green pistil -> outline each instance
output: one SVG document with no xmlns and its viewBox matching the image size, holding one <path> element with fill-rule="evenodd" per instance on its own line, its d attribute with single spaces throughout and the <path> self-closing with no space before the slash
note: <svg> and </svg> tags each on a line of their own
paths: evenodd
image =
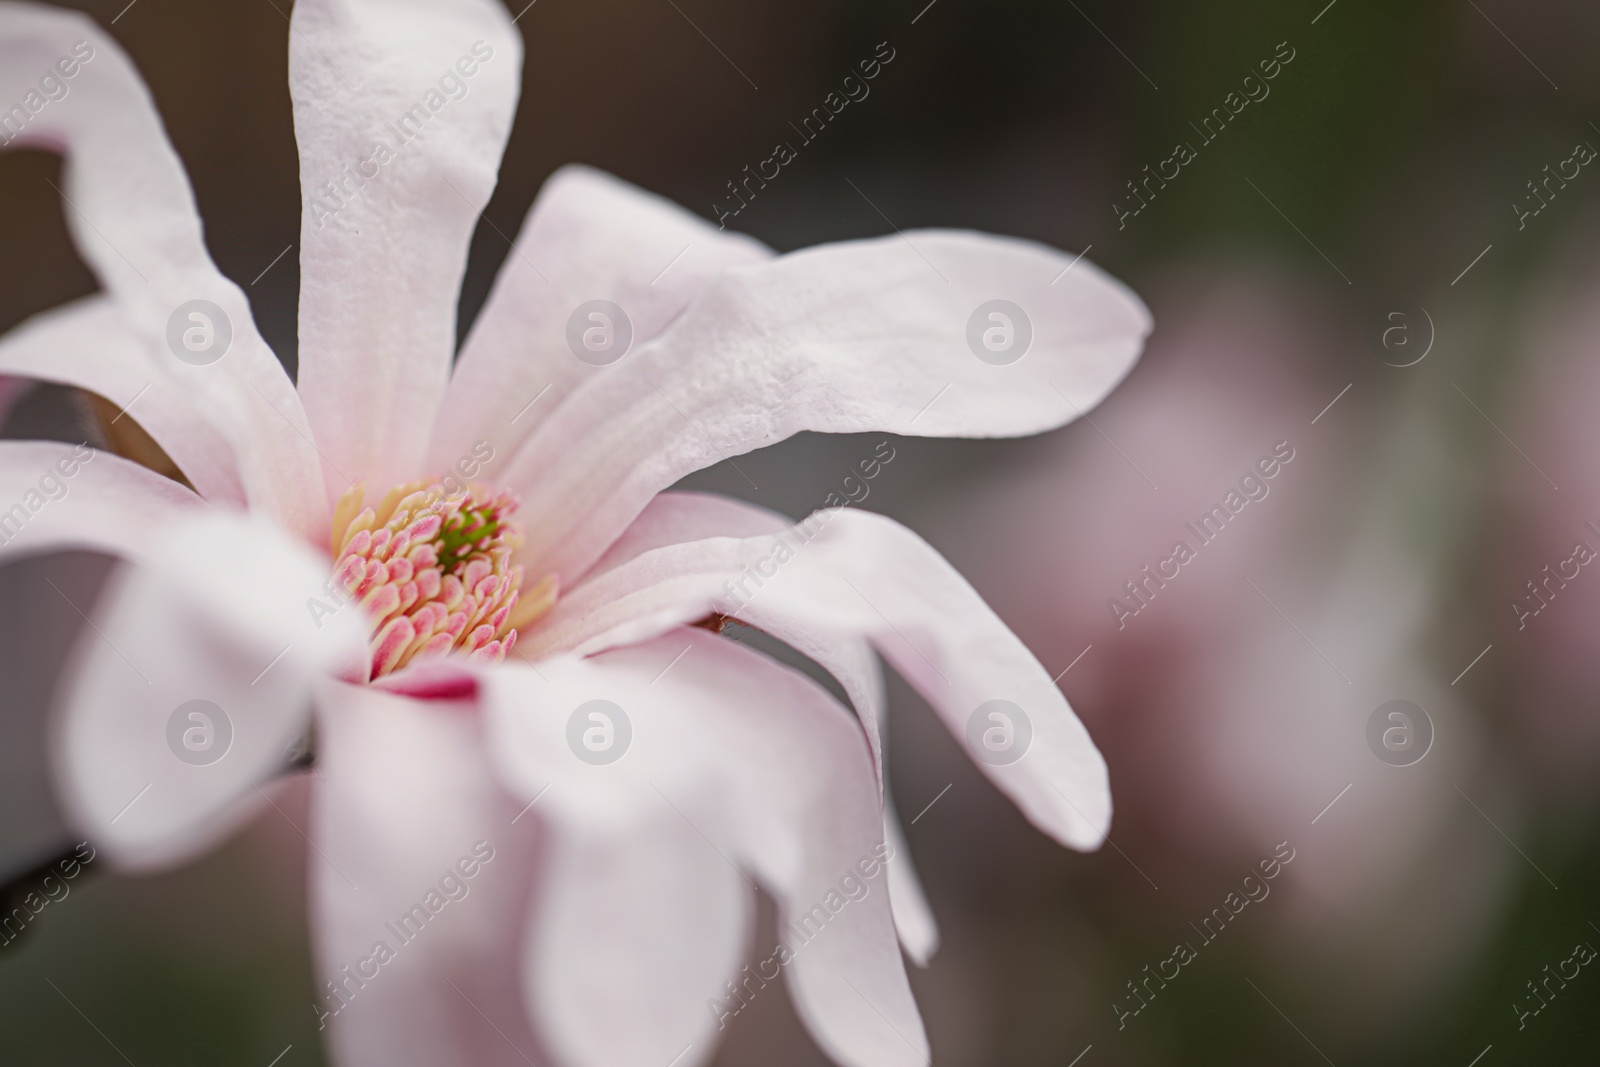
<svg viewBox="0 0 1600 1067">
<path fill-rule="evenodd" d="M 435 539 L 438 549 L 438 565 L 445 574 L 454 574 L 464 567 L 477 548 L 501 532 L 503 524 L 494 506 L 464 507 L 444 524 Z"/>
</svg>

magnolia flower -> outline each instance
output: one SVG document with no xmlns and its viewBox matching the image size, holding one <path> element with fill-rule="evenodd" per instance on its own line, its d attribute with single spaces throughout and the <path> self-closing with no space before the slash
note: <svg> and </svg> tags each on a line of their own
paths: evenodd
<svg viewBox="0 0 1600 1067">
<path fill-rule="evenodd" d="M 1100 400 L 1135 362 L 1149 319 L 1138 299 L 1091 266 L 1027 242 L 932 230 L 778 255 L 603 175 L 569 168 L 548 181 L 459 355 L 454 350 L 458 289 L 475 223 L 491 192 L 521 82 L 519 37 L 494 0 L 299 0 L 290 23 L 290 78 L 304 193 L 298 382 L 292 384 L 253 326 L 245 297 L 208 259 L 190 190 L 141 82 L 120 50 L 83 17 L 21 4 L 0 5 L 0 101 L 21 100 L 13 141 L 63 150 L 68 222 L 103 292 L 30 321 L 0 342 L 0 373 L 64 381 L 115 402 L 162 446 L 188 484 L 80 446 L 9 442 L 0 447 L 0 519 L 10 553 L 90 546 L 127 559 L 98 607 L 60 696 L 53 752 L 67 809 L 106 854 L 133 870 L 184 860 L 251 816 L 315 720 L 311 876 L 321 1018 L 342 1064 L 703 1063 L 726 1019 L 781 967 L 810 1032 L 842 1064 L 922 1064 L 928 1051 L 895 938 L 923 960 L 935 936 L 883 791 L 879 653 L 907 677 L 960 736 L 975 728 L 985 771 L 1041 829 L 1077 849 L 1097 846 L 1111 814 L 1105 764 L 1046 672 L 929 545 L 886 518 L 829 507 L 799 525 L 740 502 L 666 490 L 690 471 L 807 430 L 969 436 L 1030 435 L 1062 424 Z M 727 617 L 763 630 L 831 671 L 851 702 L 718 632 Z M 776 898 L 787 950 L 760 974 L 737 970 L 750 936 L 756 885 Z"/>
</svg>

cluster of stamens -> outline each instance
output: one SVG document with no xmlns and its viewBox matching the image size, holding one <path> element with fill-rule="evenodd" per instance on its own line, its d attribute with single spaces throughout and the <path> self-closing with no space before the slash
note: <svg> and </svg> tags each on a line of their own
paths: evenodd
<svg viewBox="0 0 1600 1067">
<path fill-rule="evenodd" d="M 416 482 L 394 488 L 377 506 L 363 506 L 364 486 L 353 486 L 337 504 L 331 531 L 336 581 L 366 612 L 373 624 L 371 677 L 375 679 L 415 662 L 461 651 L 478 660 L 499 661 L 515 646 L 518 626 L 525 626 L 547 610 L 555 600 L 554 582 L 548 579 L 522 595 L 523 568 L 511 560 L 521 541 L 519 527 L 509 520 L 519 504 L 510 492 L 491 493 L 475 486 L 450 492 L 443 483 Z"/>
</svg>

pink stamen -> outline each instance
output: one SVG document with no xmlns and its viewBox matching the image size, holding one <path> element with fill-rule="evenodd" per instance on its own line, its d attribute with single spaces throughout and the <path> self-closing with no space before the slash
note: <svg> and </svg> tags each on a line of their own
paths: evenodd
<svg viewBox="0 0 1600 1067">
<path fill-rule="evenodd" d="M 553 586 L 543 585 L 521 613 L 515 611 L 523 584 L 523 569 L 511 561 L 520 542 L 520 530 L 510 519 L 518 507 L 514 495 L 475 488 L 449 493 L 441 483 L 418 483 L 395 488 L 378 505 L 363 507 L 364 488 L 354 486 L 336 506 L 333 534 L 336 579 L 373 621 L 371 678 L 378 678 L 414 663 L 463 651 L 476 661 L 499 662 L 515 645 L 518 635 L 510 620 L 527 625 L 554 602 Z"/>
</svg>

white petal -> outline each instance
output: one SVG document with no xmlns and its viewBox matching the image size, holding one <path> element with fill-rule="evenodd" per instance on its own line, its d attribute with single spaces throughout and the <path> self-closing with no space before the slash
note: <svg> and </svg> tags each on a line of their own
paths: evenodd
<svg viewBox="0 0 1600 1067">
<path fill-rule="evenodd" d="M 848 509 L 817 513 L 780 538 L 716 539 L 652 550 L 574 589 L 527 638 L 526 655 L 562 648 L 583 654 L 647 639 L 669 627 L 716 614 L 730 615 L 779 635 L 805 652 L 805 633 L 865 635 L 934 708 L 991 779 L 1016 802 L 1031 821 L 1063 843 L 1082 850 L 1098 847 L 1109 827 L 1111 812 L 1107 767 L 1088 734 L 1040 664 L 959 574 L 916 534 L 881 516 Z"/>
<path fill-rule="evenodd" d="M 584 578 L 588 581 L 653 549 L 716 537 L 744 538 L 775 535 L 788 529 L 792 522 L 780 513 L 728 497 L 691 491 L 668 491 L 657 495 L 611 546 Z"/>
<path fill-rule="evenodd" d="M 489 775 L 480 719 L 469 703 L 418 702 L 367 687 L 327 683 L 320 688 L 310 876 L 321 1011 L 334 1013 L 326 1021 L 335 1058 L 344 1067 L 520 1067 L 542 1060 L 528 1025 L 521 987 L 521 937 L 535 871 L 536 824 Z M 386 963 L 373 958 L 380 941 L 394 956 Z M 327 982 L 343 990 L 331 996 Z"/>
<path fill-rule="evenodd" d="M 212 511 L 165 525 L 142 565 L 127 566 L 115 576 L 82 635 L 57 706 L 51 747 L 63 798 L 72 822 L 124 866 L 142 868 L 186 859 L 249 816 L 263 796 L 259 791 L 287 762 L 290 748 L 306 729 L 312 679 L 329 671 L 363 676 L 367 627 L 354 606 L 320 620 L 306 606 L 329 576 L 328 563 L 273 527 Z"/>
<path fill-rule="evenodd" d="M 151 374 L 147 347 L 130 326 L 114 301 L 96 295 L 38 315 L 0 338 L 0 373 L 72 385 L 102 395 L 143 427 L 183 472 L 200 495 L 215 503 L 245 504 L 244 492 L 230 445 L 167 376 Z"/>
<path fill-rule="evenodd" d="M 794 950 L 787 977 L 801 1016 L 829 1056 L 852 1067 L 925 1064 L 927 1044 L 905 979 L 879 863 L 887 854 L 869 755 L 853 719 L 808 677 L 697 628 L 679 629 L 649 643 L 582 660 L 550 660 L 533 666 L 505 665 L 483 675 L 495 754 L 508 783 L 530 799 L 549 786 L 539 805 L 545 816 L 576 835 L 645 833 L 662 817 L 675 814 L 699 836 L 704 850 L 692 861 L 707 880 L 715 859 L 751 871 L 778 900 L 781 936 Z M 558 972 L 568 982 L 587 969 L 614 970 L 628 955 L 625 943 L 585 956 L 535 964 L 547 978 L 532 987 L 534 1010 L 559 1056 L 578 1067 L 640 1061 L 625 1054 L 648 1048 L 670 1060 L 695 1033 L 706 1035 L 715 1020 L 705 1003 L 725 989 L 679 988 L 676 970 L 626 987 L 646 1003 L 610 1002 L 615 1019 L 652 1021 L 650 1033 L 624 1033 L 625 1026 L 578 1026 L 551 983 Z M 583 706 L 594 700 L 610 701 L 626 715 L 632 735 L 621 757 L 602 765 L 579 758 L 579 751 L 608 751 L 603 722 Z M 682 953 L 694 952 L 701 930 L 675 927 L 656 936 L 677 938 Z M 659 967 L 673 964 L 658 941 L 649 958 Z M 610 747 L 625 736 L 614 712 Z M 709 961 L 697 956 L 691 969 L 696 983 Z M 809 917 L 812 925 L 806 937 L 788 927 Z M 581 733 L 586 726 L 602 731 L 587 748 Z M 673 891 L 678 894 L 695 875 L 685 869 Z M 603 989 L 603 975 L 583 981 L 586 989 Z M 634 880 L 638 869 L 622 869 L 619 876 Z M 708 882 L 702 892 L 724 893 Z"/>
<path fill-rule="evenodd" d="M 76 446 L 50 442 L 0 441 L 0 557 L 87 548 L 136 559 L 145 558 L 159 549 L 161 535 L 170 523 L 202 514 L 206 504 L 181 484 L 136 464 L 85 445 Z"/>
<path fill-rule="evenodd" d="M 579 389 L 529 439 L 500 477 L 542 521 L 530 533 L 523 557 L 535 572 L 556 571 L 570 584 L 657 494 L 690 472 L 805 430 L 835 432 L 878 430 L 925 436 L 1016 436 L 1061 426 L 1097 403 L 1131 369 L 1150 326 L 1147 311 L 1129 291 L 1091 265 L 1029 242 L 959 232 L 921 231 L 902 236 L 823 246 L 724 273 L 662 335 Z M 987 325 L 979 307 L 996 298 L 1022 306 L 1031 322 L 1031 344 L 1019 361 L 1001 367 L 981 360 L 969 343 L 969 327 Z"/>
<path fill-rule="evenodd" d="M 290 83 L 301 166 L 302 208 L 299 386 L 319 444 L 338 482 L 367 480 L 377 489 L 418 476 L 455 350 L 457 304 L 468 248 L 481 211 L 491 195 L 519 93 L 522 55 L 521 39 L 500 0 L 300 0 L 294 5 L 290 43 Z"/>
<path fill-rule="evenodd" d="M 900 943 L 907 955 L 920 967 L 928 967 L 940 944 L 940 934 L 931 906 L 927 900 L 910 854 L 891 793 L 886 788 L 883 792 L 885 841 L 899 859 L 888 867 L 888 885 L 891 907 Z"/>
<path fill-rule="evenodd" d="M 89 18 L 54 8 L 8 3 L 0 6 L 0 101 L 16 101 L 37 90 L 38 79 L 67 62 L 75 68 L 67 95 L 40 108 L 9 144 L 46 147 L 65 153 L 64 213 L 79 250 L 146 350 L 147 377 L 183 394 L 231 445 L 251 504 L 270 511 L 293 529 L 310 533 L 326 512 L 320 467 L 299 402 L 283 368 L 258 335 L 243 291 L 219 272 L 207 252 L 189 183 L 139 76 L 120 47 Z M 222 337 L 224 324 L 232 337 L 223 355 L 202 366 L 178 358 L 167 337 L 189 335 L 203 348 Z M 193 301 L 208 301 L 212 308 L 193 308 Z"/>
<path fill-rule="evenodd" d="M 430 469 L 446 470 L 468 455 L 477 441 L 488 440 L 502 461 L 587 377 L 604 373 L 604 367 L 580 360 L 568 345 L 568 323 L 581 305 L 603 298 L 623 308 L 634 347 L 656 337 L 723 269 L 767 259 L 772 253 L 750 237 L 718 229 L 678 206 L 589 167 L 566 166 L 551 176 L 541 191 L 462 350 L 443 405 L 430 452 Z"/>
<path fill-rule="evenodd" d="M 817 662 L 839 681 L 863 722 L 879 780 L 886 838 L 902 858 L 890 867 L 890 891 L 896 925 L 907 953 L 920 965 L 926 965 L 937 947 L 938 933 L 897 820 L 884 777 L 883 732 L 886 722 L 882 676 L 870 645 L 856 637 L 807 629 L 788 616 L 768 613 L 751 622 Z M 790 524 L 780 514 L 717 495 L 678 491 L 659 494 L 590 571 L 588 581 L 654 549 L 715 537 L 753 537 L 779 534 Z"/>
<path fill-rule="evenodd" d="M 886 718 L 882 676 L 870 646 L 859 638 L 805 628 L 790 616 L 767 612 L 746 620 L 816 661 L 839 681 L 862 720 L 879 781 L 886 839 L 901 858 L 889 868 L 889 884 L 895 922 L 905 950 L 920 965 L 926 965 L 938 947 L 938 931 L 904 839 L 884 776 L 883 734 Z M 777 513 L 728 498 L 691 492 L 660 493 L 590 571 L 590 580 L 654 549 L 714 537 L 754 537 L 777 534 L 787 527 L 787 520 Z"/>
<path fill-rule="evenodd" d="M 710 1061 L 718 1033 L 728 1021 L 709 1009 L 739 968 L 754 927 L 754 891 L 747 881 L 665 802 L 645 803 L 625 824 L 594 827 L 553 823 L 541 862 L 540 891 L 525 938 L 530 993 L 536 1017 L 571 1067 L 620 1063 L 670 1063 L 685 1067 Z"/>
</svg>

